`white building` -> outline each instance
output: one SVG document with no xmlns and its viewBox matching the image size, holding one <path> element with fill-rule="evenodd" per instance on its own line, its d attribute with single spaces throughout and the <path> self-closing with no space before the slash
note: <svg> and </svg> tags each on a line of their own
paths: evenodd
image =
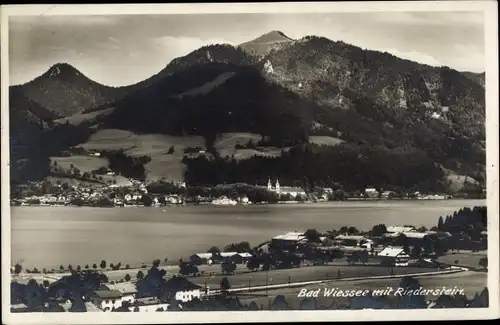
<svg viewBox="0 0 500 325">
<path fill-rule="evenodd" d="M 304 196 L 306 195 L 305 191 L 301 188 L 297 187 L 292 187 L 280 186 L 279 181 L 280 180 L 276 180 L 275 186 L 273 187 L 270 179 L 268 180 L 268 184 L 267 186 L 268 190 L 276 193 L 279 195 L 284 195 L 288 194 L 294 198 L 298 196 L 299 195 Z"/>
<path fill-rule="evenodd" d="M 106 283 L 102 285 L 110 291 L 117 291 L 121 293 L 122 295 L 122 301 L 127 301 L 132 304 L 135 302 L 135 297 L 137 293 L 137 290 L 136 285 L 130 282 L 125 282 L 121 283 L 116 283 L 114 284 Z"/>
<path fill-rule="evenodd" d="M 180 291 L 175 293 L 175 299 L 179 301 L 186 302 L 193 300 L 195 298 L 201 299 L 201 293 L 199 289 L 193 289 L 195 290 Z"/>
<path fill-rule="evenodd" d="M 379 196 L 379 192 L 374 188 L 366 188 L 365 191 L 365 195 L 371 198 L 375 198 Z"/>
<path fill-rule="evenodd" d="M 405 253 L 403 248 L 397 247 L 387 247 L 377 254 L 377 255 L 380 259 L 382 264 L 398 266 L 408 266 L 409 256 L 409 255 Z"/>
<path fill-rule="evenodd" d="M 144 305 L 140 305 L 136 307 L 129 307 L 129 311 L 132 312 L 136 311 L 137 308 L 138 310 L 138 312 L 155 312 L 160 308 L 166 311 L 168 307 L 171 304 L 164 303 L 162 304 L 158 304 Z"/>
<path fill-rule="evenodd" d="M 99 290 L 94 292 L 94 295 L 89 300 L 99 308 L 104 311 L 111 311 L 122 306 L 123 299 L 123 295 L 121 292 L 114 290 Z"/>
</svg>

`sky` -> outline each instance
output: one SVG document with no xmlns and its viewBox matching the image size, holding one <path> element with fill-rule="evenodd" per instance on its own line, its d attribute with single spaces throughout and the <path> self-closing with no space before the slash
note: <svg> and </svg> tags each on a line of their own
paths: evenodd
<svg viewBox="0 0 500 325">
<path fill-rule="evenodd" d="M 44 73 L 52 65 L 58 63 L 69 63 L 91 79 L 106 85 L 117 86 L 132 84 L 148 78 L 163 69 L 172 59 L 185 55 L 201 46 L 220 43 L 237 45 L 274 30 L 278 30 L 295 39 L 310 35 L 322 36 L 335 41 L 341 41 L 367 49 L 389 52 L 399 57 L 435 66 L 448 66 L 460 71 L 483 72 L 485 68 L 484 17 L 482 12 L 363 12 L 357 13 L 255 14 L 210 14 L 71 16 L 9 16 L 9 49 L 10 85 L 25 83 Z"/>
</svg>

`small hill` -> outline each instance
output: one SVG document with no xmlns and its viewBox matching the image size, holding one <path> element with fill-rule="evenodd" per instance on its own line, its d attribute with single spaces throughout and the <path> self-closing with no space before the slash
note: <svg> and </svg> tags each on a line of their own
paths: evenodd
<svg viewBox="0 0 500 325">
<path fill-rule="evenodd" d="M 60 63 L 51 67 L 42 75 L 27 83 L 10 87 L 15 90 L 15 94 L 21 94 L 25 97 L 34 102 L 48 111 L 59 117 L 66 117 L 77 113 L 81 113 L 103 104 L 112 102 L 126 94 L 130 89 L 126 87 L 122 87 L 116 88 L 103 85 L 91 80 L 71 65 L 64 63 Z"/>
</svg>

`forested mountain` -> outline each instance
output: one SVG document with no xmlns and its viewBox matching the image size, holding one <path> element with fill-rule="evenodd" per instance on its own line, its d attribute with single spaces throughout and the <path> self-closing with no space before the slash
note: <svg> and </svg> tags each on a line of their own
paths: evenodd
<svg viewBox="0 0 500 325">
<path fill-rule="evenodd" d="M 21 92 L 24 97 L 42 107 L 36 114 L 46 116 L 46 110 L 59 117 L 75 110 L 64 106 L 69 102 L 79 103 L 79 109 L 90 110 L 113 108 L 112 113 L 101 118 L 98 128 L 116 128 L 142 133 L 159 133 L 175 135 L 203 135 L 210 144 L 218 134 L 230 132 L 247 132 L 262 135 L 260 146 L 271 146 L 284 148 L 280 157 L 255 157 L 240 161 L 225 157 L 185 159 L 187 180 L 196 184 L 254 180 L 275 175 L 288 181 L 312 184 L 340 182 L 354 188 L 375 184 L 388 188 L 392 187 L 442 189 L 446 187 L 444 171 L 470 176 L 482 183 L 485 178 L 485 102 L 484 75 L 464 73 L 445 67 L 433 67 L 398 58 L 390 54 L 362 49 L 342 42 L 314 36 L 293 40 L 280 32 L 274 31 L 236 47 L 225 44 L 206 46 L 174 60 L 156 75 L 140 83 L 121 89 L 99 87 L 68 66 L 59 66 L 33 81 L 29 89 L 36 89 L 34 85 L 42 81 L 51 87 L 40 87 L 38 93 L 50 92 L 56 94 L 45 100 L 33 95 L 33 90 Z M 343 144 L 332 147 L 308 144 L 309 136 L 326 136 L 343 140 Z M 94 131 L 82 128 L 78 130 L 84 135 Z"/>
</svg>

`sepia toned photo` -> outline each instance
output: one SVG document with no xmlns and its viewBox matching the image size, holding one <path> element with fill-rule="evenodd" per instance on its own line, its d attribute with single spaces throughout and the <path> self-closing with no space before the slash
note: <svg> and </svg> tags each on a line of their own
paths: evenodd
<svg viewBox="0 0 500 325">
<path fill-rule="evenodd" d="M 493 2 L 450 2 L 438 6 L 413 4 L 353 3 L 351 12 L 336 4 L 197 5 L 121 6 L 2 6 L 2 262 L 3 311 L 9 314 L 7 323 L 67 323 L 281 321 L 356 319 L 356 314 L 341 316 L 346 311 L 357 310 L 359 320 L 376 320 L 379 311 L 433 318 L 440 311 L 455 319 L 462 313 L 474 319 L 498 316 L 498 84 L 497 19 Z"/>
</svg>

